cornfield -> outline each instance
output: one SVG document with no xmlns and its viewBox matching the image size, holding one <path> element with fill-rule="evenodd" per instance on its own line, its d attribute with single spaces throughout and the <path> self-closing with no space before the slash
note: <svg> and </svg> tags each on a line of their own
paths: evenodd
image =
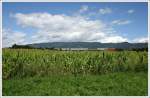
<svg viewBox="0 0 150 98">
<path fill-rule="evenodd" d="M 98 75 L 116 72 L 122 72 L 133 71 L 131 72 L 147 71 L 148 67 L 148 53 L 145 51 L 140 52 L 132 51 L 81 51 L 55 51 L 49 50 L 29 49 L 3 49 L 2 60 L 2 64 L 3 70 L 2 68 L 3 74 L 3 79 L 19 78 L 28 77 L 38 76 L 57 75 L 75 75 L 75 76 L 79 75 L 96 74 L 100 74 Z"/>
</svg>

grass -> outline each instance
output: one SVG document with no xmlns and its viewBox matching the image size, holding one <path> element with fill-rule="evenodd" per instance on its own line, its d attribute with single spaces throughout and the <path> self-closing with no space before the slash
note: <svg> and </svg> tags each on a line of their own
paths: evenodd
<svg viewBox="0 0 150 98">
<path fill-rule="evenodd" d="M 89 75 L 83 76 L 79 75 L 75 77 L 75 76 L 70 75 L 64 76 L 57 75 L 53 76 L 39 77 L 32 77 L 21 79 L 15 79 L 7 80 L 3 80 L 3 96 L 49 96 L 65 96 L 69 95 L 72 96 L 76 95 L 85 96 L 111 96 L 147 96 L 148 94 L 148 82 L 147 73 L 143 72 L 134 73 L 132 72 L 121 72 L 119 73 L 112 73 L 104 75 Z"/>
<path fill-rule="evenodd" d="M 2 91 L 3 96 L 30 96 L 28 95 L 35 96 L 49 96 L 72 95 L 77 95 L 84 96 L 82 95 L 105 96 L 147 96 L 148 88 L 148 76 L 147 72 L 148 68 L 148 53 L 145 51 L 135 52 L 137 51 L 77 51 L 54 51 L 50 50 L 28 49 L 3 49 L 2 59 L 3 63 L 2 68 L 3 87 Z"/>
</svg>

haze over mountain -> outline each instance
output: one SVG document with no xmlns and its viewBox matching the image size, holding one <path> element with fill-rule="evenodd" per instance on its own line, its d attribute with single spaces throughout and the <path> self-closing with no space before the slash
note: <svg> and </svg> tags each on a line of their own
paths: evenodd
<svg viewBox="0 0 150 98">
<path fill-rule="evenodd" d="M 49 43 L 44 43 L 28 44 L 28 45 L 35 48 L 116 48 L 123 49 L 138 48 L 146 48 L 148 47 L 148 43 L 130 43 L 126 42 L 120 43 L 107 43 L 91 42 L 47 42 Z"/>
</svg>

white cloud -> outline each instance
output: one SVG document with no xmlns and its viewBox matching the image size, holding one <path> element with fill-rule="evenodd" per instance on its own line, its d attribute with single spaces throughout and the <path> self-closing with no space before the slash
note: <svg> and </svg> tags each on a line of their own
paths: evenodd
<svg viewBox="0 0 150 98">
<path fill-rule="evenodd" d="M 77 41 L 84 42 L 108 42 L 113 42 L 111 43 L 122 42 L 127 41 L 127 38 L 125 38 L 117 34 L 113 28 L 109 27 L 104 23 L 100 20 L 91 20 L 87 18 L 80 16 L 76 16 L 58 15 L 54 15 L 47 13 L 36 13 L 26 14 L 16 13 L 18 14 L 14 14 L 13 18 L 15 18 L 18 24 L 24 28 L 26 28 L 31 27 L 36 29 L 37 30 L 32 36 L 28 36 L 28 40 L 30 40 L 30 42 L 34 43 L 49 42 L 79 42 Z M 7 40 L 3 39 L 4 45 L 8 43 L 10 43 L 8 45 L 15 43 L 30 43 L 28 42 L 25 34 L 20 32 L 21 33 L 15 34 L 18 32 L 12 32 L 11 34 L 11 38 L 7 33 L 4 37 L 7 37 Z"/>
<path fill-rule="evenodd" d="M 101 41 L 104 43 L 114 43 L 123 42 L 127 42 L 129 40 L 126 38 L 124 38 L 120 36 L 111 36 L 107 37 Z"/>
<path fill-rule="evenodd" d="M 81 9 L 79 11 L 79 13 L 82 13 L 87 11 L 88 10 L 88 6 L 86 5 L 81 6 Z"/>
<path fill-rule="evenodd" d="M 26 35 L 27 34 L 20 32 L 12 32 L 12 31 L 7 29 L 3 29 L 3 31 L 2 36 L 3 34 L 2 39 L 2 47 L 8 47 L 13 45 L 14 44 L 27 44 L 25 43 L 26 39 L 26 37 L 25 39 Z"/>
<path fill-rule="evenodd" d="M 109 8 L 101 8 L 103 9 L 99 9 L 99 13 L 102 14 L 108 14 L 112 13 L 112 10 Z"/>
<path fill-rule="evenodd" d="M 127 11 L 129 12 L 127 13 L 131 14 L 135 12 L 133 9 L 131 9 Z"/>
<path fill-rule="evenodd" d="M 143 43 L 148 42 L 148 37 L 143 37 L 139 38 L 135 38 L 133 41 L 133 42 L 138 43 Z"/>
<path fill-rule="evenodd" d="M 129 20 L 114 20 L 113 22 L 112 20 L 112 25 L 123 25 L 130 24 L 132 22 Z"/>
</svg>

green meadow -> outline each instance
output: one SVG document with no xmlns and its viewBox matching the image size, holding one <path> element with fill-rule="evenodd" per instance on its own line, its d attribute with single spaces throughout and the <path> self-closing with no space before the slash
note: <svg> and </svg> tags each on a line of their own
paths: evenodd
<svg viewBox="0 0 150 98">
<path fill-rule="evenodd" d="M 13 95 L 22 96 L 58 96 L 63 95 L 63 96 L 67 95 L 76 96 L 74 95 L 81 96 L 139 96 L 147 96 L 148 94 L 148 52 L 144 51 L 137 52 L 135 51 L 57 51 L 51 50 L 29 49 L 3 49 L 2 60 L 3 66 L 2 64 L 3 70 L 2 68 L 3 87 L 2 92 L 3 96 L 15 96 Z"/>
</svg>

